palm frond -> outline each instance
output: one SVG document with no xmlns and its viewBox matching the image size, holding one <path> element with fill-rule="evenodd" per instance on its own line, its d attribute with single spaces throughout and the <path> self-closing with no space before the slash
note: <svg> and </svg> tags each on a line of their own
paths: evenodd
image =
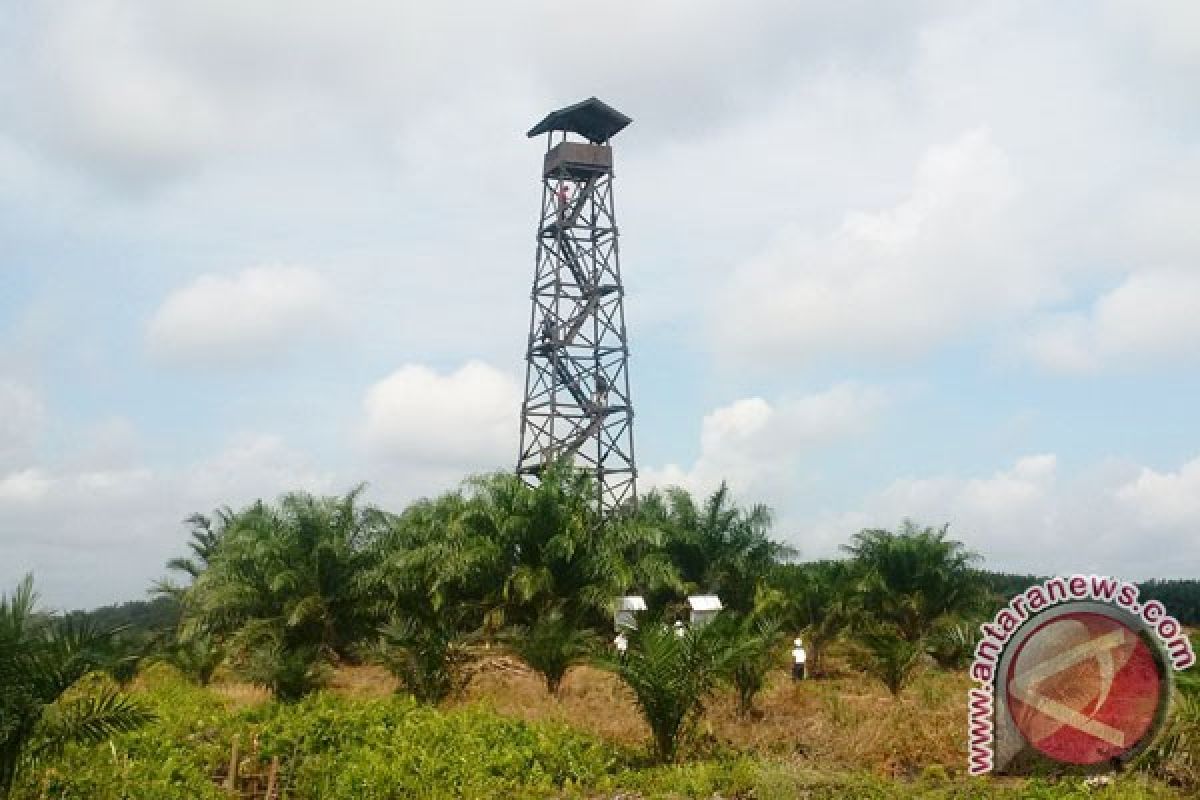
<svg viewBox="0 0 1200 800">
<path fill-rule="evenodd" d="M 90 744 L 103 741 L 117 734 L 133 730 L 153 720 L 154 714 L 130 697 L 118 691 L 104 689 L 49 707 L 36 731 L 29 752 L 29 758 L 35 762 L 57 754 L 69 744 Z"/>
</svg>

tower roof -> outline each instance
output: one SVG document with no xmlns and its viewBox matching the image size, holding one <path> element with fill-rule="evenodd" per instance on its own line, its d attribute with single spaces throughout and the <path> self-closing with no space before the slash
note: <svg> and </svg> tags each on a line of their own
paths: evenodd
<svg viewBox="0 0 1200 800">
<path fill-rule="evenodd" d="M 550 113 L 527 133 L 528 138 L 553 131 L 569 131 L 580 135 L 595 143 L 605 142 L 626 127 L 633 120 L 594 97 L 557 110 Z"/>
</svg>

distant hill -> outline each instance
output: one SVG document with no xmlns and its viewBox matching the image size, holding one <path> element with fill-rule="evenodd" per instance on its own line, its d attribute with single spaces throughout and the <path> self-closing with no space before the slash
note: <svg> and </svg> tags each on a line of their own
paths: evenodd
<svg viewBox="0 0 1200 800">
<path fill-rule="evenodd" d="M 122 638 L 137 640 L 146 640 L 156 633 L 175 628 L 179 622 L 181 611 L 179 603 L 175 598 L 167 596 L 159 596 L 149 600 L 139 600 L 87 610 L 78 610 L 67 613 L 68 618 L 87 619 L 103 629 L 124 628 Z"/>
</svg>

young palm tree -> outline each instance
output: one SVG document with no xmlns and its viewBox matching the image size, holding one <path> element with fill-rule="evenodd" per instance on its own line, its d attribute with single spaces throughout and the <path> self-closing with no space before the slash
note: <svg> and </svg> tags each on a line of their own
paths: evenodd
<svg viewBox="0 0 1200 800">
<path fill-rule="evenodd" d="M 206 632 L 199 631 L 188 635 L 178 637 L 165 648 L 160 658 L 177 669 L 190 680 L 201 686 L 208 686 L 216 670 L 225 659 L 225 650 L 214 636 Z"/>
<path fill-rule="evenodd" d="M 554 609 L 536 620 L 532 625 L 514 627 L 506 638 L 509 647 L 524 663 L 543 676 L 549 692 L 557 698 L 563 678 L 570 668 L 586 660 L 596 650 L 596 637 L 594 633 L 580 627 L 579 623 L 564 616 L 560 609 Z"/>
<path fill-rule="evenodd" d="M 112 633 L 98 631 L 87 622 L 76 619 L 56 621 L 35 614 L 36 596 L 30 576 L 21 582 L 11 596 L 0 596 L 0 798 L 8 798 L 19 773 L 69 744 L 101 741 L 118 732 L 130 730 L 151 719 L 151 715 L 120 692 L 104 688 L 63 702 L 62 695 L 101 661 L 101 648 Z"/>
<path fill-rule="evenodd" d="M 776 617 L 790 630 L 803 634 L 808 655 L 807 667 L 810 675 L 819 677 L 823 672 L 824 656 L 830 644 L 846 630 L 854 619 L 855 592 L 850 565 L 842 561 L 819 561 L 802 564 L 777 564 L 770 574 L 769 583 L 756 597 L 755 614 Z"/>
<path fill-rule="evenodd" d="M 857 591 L 863 612 L 876 622 L 892 626 L 900 636 L 910 643 L 917 643 L 927 636 L 936 624 L 948 617 L 969 615 L 986 600 L 987 588 L 973 567 L 979 557 L 966 549 L 963 543 L 947 539 L 947 528 L 919 528 L 908 520 L 898 533 L 882 530 L 862 530 L 845 549 L 853 558 Z"/>
<path fill-rule="evenodd" d="M 375 558 L 373 543 L 389 525 L 386 513 L 360 505 L 361 486 L 342 497 L 317 498 L 302 492 L 285 495 L 275 507 L 259 502 L 236 514 L 211 562 L 189 590 L 186 604 L 190 623 L 195 629 L 226 639 L 233 659 L 253 681 L 272 688 L 281 699 L 292 700 L 319 686 L 329 664 L 335 659 L 352 656 L 353 648 L 374 631 L 373 607 L 366 599 L 363 578 Z"/>
<path fill-rule="evenodd" d="M 390 522 L 387 532 L 378 540 L 376 561 L 365 581 L 377 615 L 387 622 L 378 629 L 379 636 L 372 655 L 399 679 L 401 686 L 422 702 L 435 704 L 460 690 L 466 682 L 467 643 L 480 631 L 491 632 L 499 626 L 490 620 L 486 610 L 497 604 L 503 580 L 501 544 L 493 538 L 481 534 L 471 520 L 476 509 L 461 492 L 450 492 L 433 499 L 419 500 Z"/>
<path fill-rule="evenodd" d="M 613 598 L 635 587 L 643 589 L 680 585 L 676 571 L 664 550 L 664 531 L 633 514 L 624 514 L 601 525 L 592 504 L 595 496 L 590 477 L 584 472 L 563 468 L 546 470 L 537 487 L 528 487 L 513 475 L 491 475 L 472 482 L 468 523 L 480 538 L 500 545 L 501 562 L 497 565 L 501 582 L 495 608 L 498 618 L 510 625 L 529 625 L 556 609 L 587 627 L 598 627 L 609 620 Z"/>
<path fill-rule="evenodd" d="M 774 618 L 746 615 L 740 617 L 731 614 L 723 615 L 711 624 L 720 626 L 729 643 L 732 654 L 730 678 L 738 696 L 738 716 L 747 717 L 753 709 L 754 700 L 764 687 L 771 671 L 780 665 L 783 647 L 783 637 L 780 623 Z"/>
<path fill-rule="evenodd" d="M 440 624 L 436 618 L 418 621 L 412 616 L 392 620 L 380 629 L 380 637 L 376 650 L 377 659 L 398 679 L 402 688 L 410 693 L 419 702 L 434 706 L 464 689 L 468 678 L 465 668 L 470 659 L 466 636 L 454 626 Z"/>
<path fill-rule="evenodd" d="M 622 659 L 611 658 L 600 663 L 621 677 L 634 693 L 639 708 L 652 731 L 654 752 L 659 761 L 670 762 L 677 758 L 681 744 L 689 735 L 703 712 L 705 705 L 723 681 L 729 677 L 737 653 L 718 625 L 712 624 L 699 628 L 688 628 L 679 636 L 669 623 L 643 621 L 639 628 L 631 633 L 627 652 Z"/>
<path fill-rule="evenodd" d="M 723 484 L 700 505 L 685 489 L 670 488 L 663 494 L 649 492 L 642 505 L 642 516 L 649 523 L 661 526 L 668 533 L 667 550 L 688 589 L 715 592 L 720 595 L 726 608 L 747 613 L 752 607 L 759 578 L 767 573 L 775 562 L 792 554 L 791 549 L 771 539 L 769 533 L 773 519 L 772 510 L 761 504 L 746 508 L 737 506 L 727 485 Z"/>
<path fill-rule="evenodd" d="M 948 620 L 937 625 L 926 638 L 926 651 L 943 669 L 952 670 L 965 669 L 970 663 L 980 636 L 978 626 L 967 622 Z"/>
<path fill-rule="evenodd" d="M 916 673 L 923 651 L 920 644 L 908 640 L 893 629 L 886 626 L 877 626 L 860 631 L 855 641 L 863 648 L 857 652 L 858 666 L 880 680 L 894 696 L 898 696 Z"/>
</svg>

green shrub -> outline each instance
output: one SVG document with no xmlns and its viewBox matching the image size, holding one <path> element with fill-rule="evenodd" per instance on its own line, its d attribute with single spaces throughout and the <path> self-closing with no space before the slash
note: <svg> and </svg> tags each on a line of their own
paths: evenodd
<svg viewBox="0 0 1200 800">
<path fill-rule="evenodd" d="M 27 774 L 15 790 L 18 800 L 228 800 L 213 780 L 226 766 L 232 737 L 240 737 L 248 770 L 261 771 L 274 755 L 281 759 L 288 800 L 439 800 L 446 798 L 596 798 L 634 794 L 645 800 L 674 798 L 753 797 L 757 800 L 925 798 L 932 800 L 1074 800 L 1101 796 L 1109 800 L 1152 800 L 1187 797 L 1141 775 L 1127 775 L 1097 793 L 1085 788 L 1080 778 L 1057 781 L 994 781 L 929 769 L 917 780 L 887 779 L 858 772 L 842 773 L 732 753 L 684 764 L 649 766 L 634 752 L 557 724 L 521 722 L 475 706 L 446 712 L 401 696 L 366 701 L 320 692 L 293 704 L 272 702 L 236 711 L 217 694 L 191 683 L 173 669 L 158 664 L 140 677 L 139 700 L 156 713 L 156 721 L 99 745 L 69 747 L 39 772 Z"/>
<path fill-rule="evenodd" d="M 29 775 L 14 795 L 21 800 L 205 800 L 225 797 L 215 784 L 215 777 L 225 769 L 234 735 L 244 743 L 246 758 L 262 769 L 274 755 L 280 757 L 291 800 L 371 800 L 375 798 L 544 797 L 599 785 L 634 762 L 629 752 L 556 724 L 532 725 L 477 708 L 443 712 L 402 696 L 378 700 L 353 700 L 322 692 L 292 704 L 273 702 L 233 712 L 217 695 L 189 682 L 169 667 L 155 666 L 145 676 L 142 700 L 159 716 L 153 724 L 93 747 L 71 747 L 38 774 Z"/>
</svg>

